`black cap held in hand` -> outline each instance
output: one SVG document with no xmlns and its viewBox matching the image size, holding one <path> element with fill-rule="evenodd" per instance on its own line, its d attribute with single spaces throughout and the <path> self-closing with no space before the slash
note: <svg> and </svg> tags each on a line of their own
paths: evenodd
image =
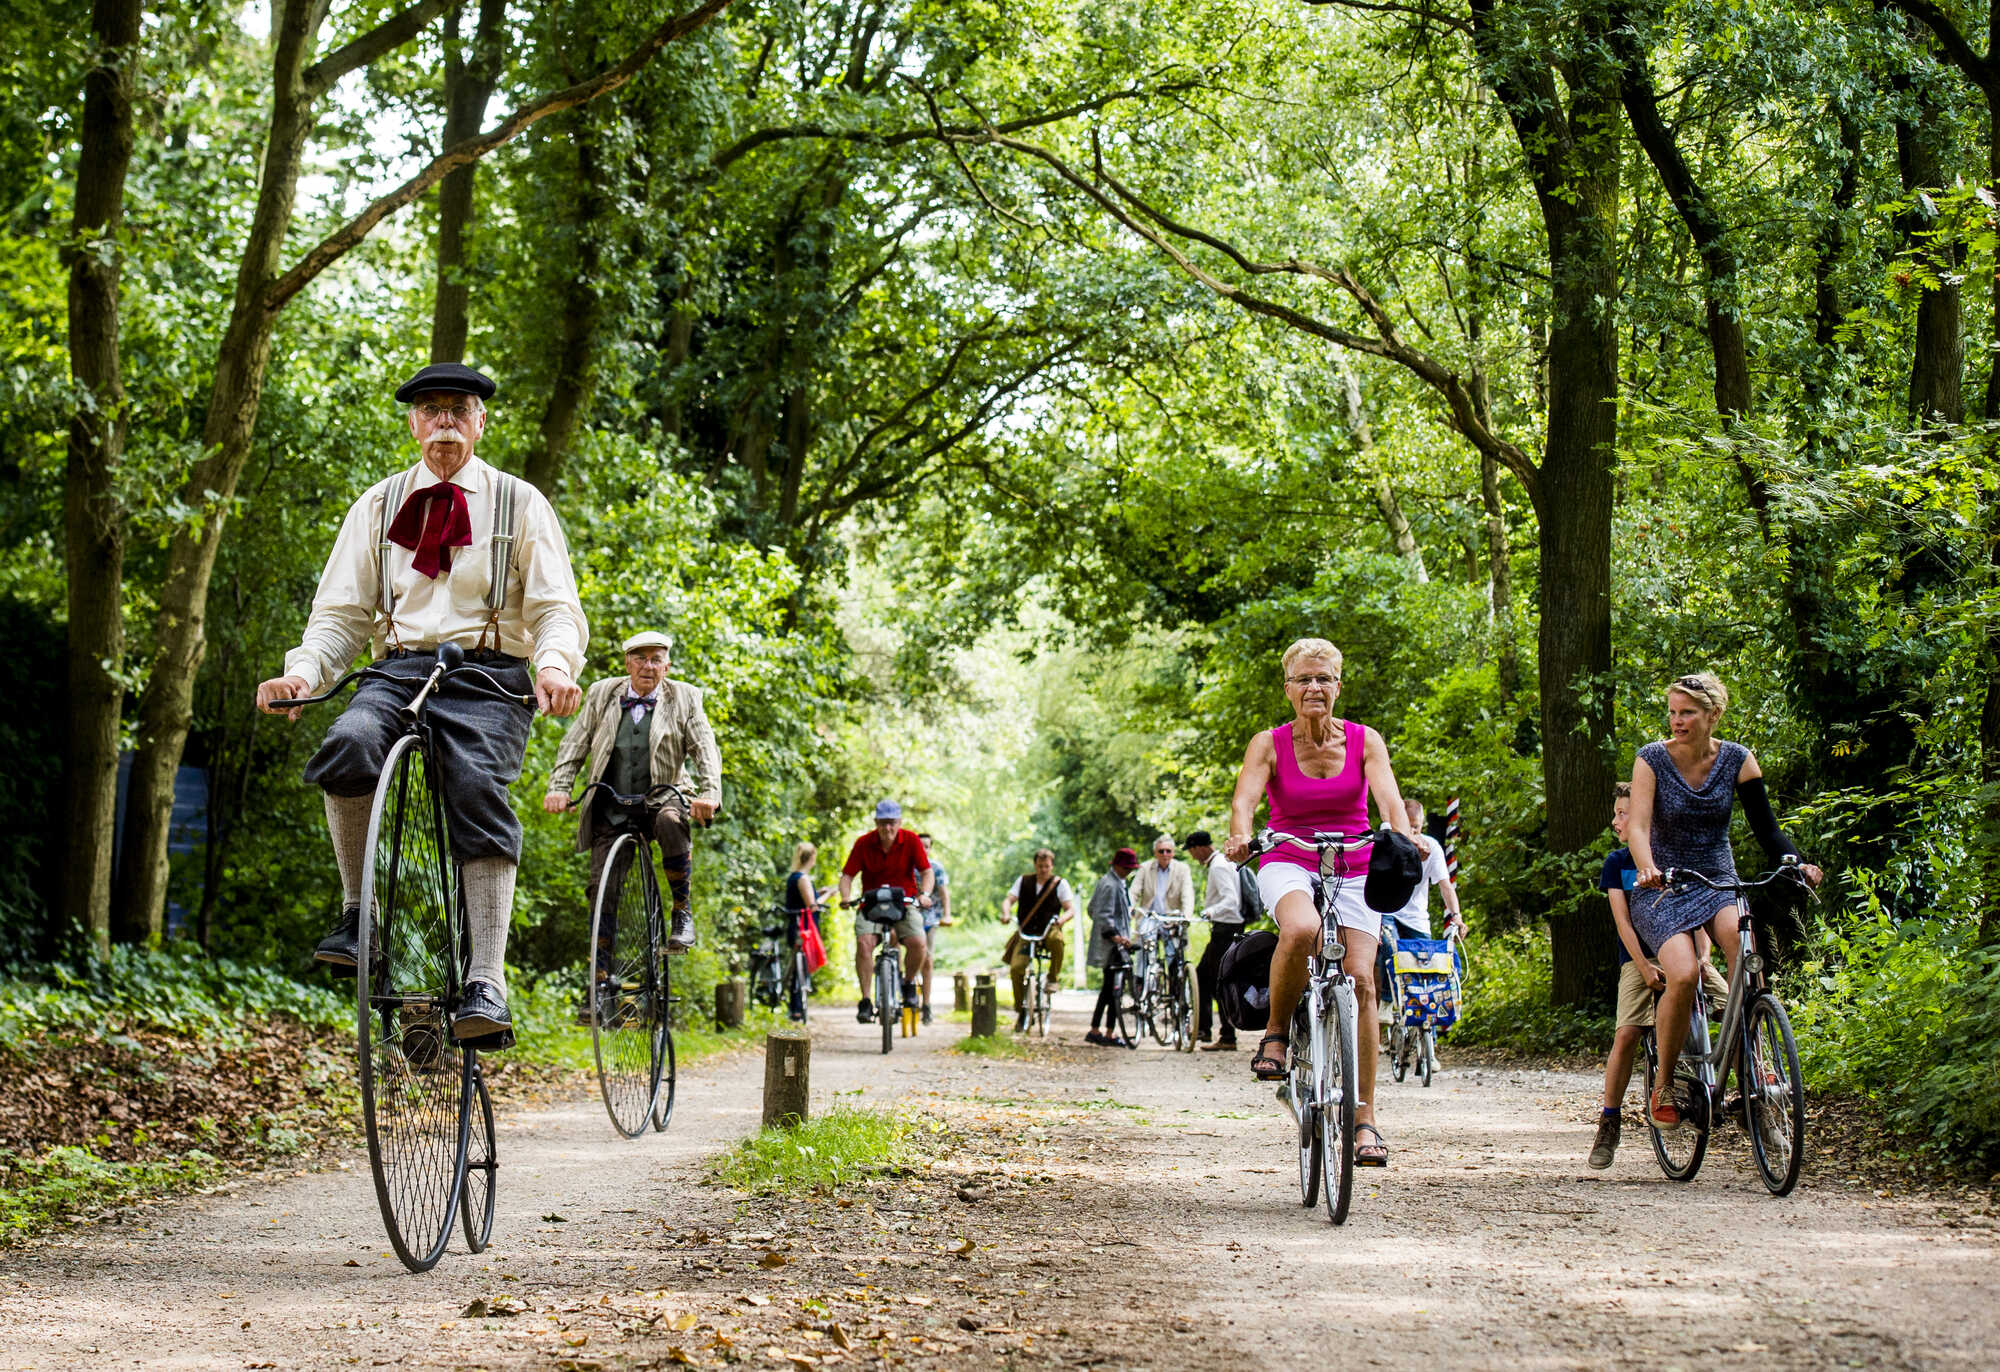
<svg viewBox="0 0 2000 1372">
<path fill-rule="evenodd" d="M 495 383 L 481 372 L 459 363 L 444 363 L 425 366 L 395 391 L 395 400 L 406 404 L 424 392 L 446 392 L 470 394 L 484 400 L 490 398 L 496 390 Z"/>
<path fill-rule="evenodd" d="M 1378 832 L 1371 849 L 1369 867 L 1364 884 L 1364 900 L 1369 909 L 1380 914 L 1394 914 L 1408 903 L 1422 879 L 1424 856 L 1412 840 L 1385 827 Z"/>
</svg>

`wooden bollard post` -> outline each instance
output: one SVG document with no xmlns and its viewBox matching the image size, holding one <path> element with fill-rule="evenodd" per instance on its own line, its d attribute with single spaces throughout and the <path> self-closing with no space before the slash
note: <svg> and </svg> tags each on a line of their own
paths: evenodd
<svg viewBox="0 0 2000 1372">
<path fill-rule="evenodd" d="M 810 1038 L 802 1029 L 773 1030 L 767 1034 L 762 1117 L 763 1127 L 796 1127 L 809 1117 L 809 1094 Z"/>
<path fill-rule="evenodd" d="M 995 1035 L 997 1029 L 997 989 L 990 974 L 980 974 L 971 992 L 971 1034 L 975 1037 Z"/>
<path fill-rule="evenodd" d="M 718 1029 L 739 1028 L 744 1022 L 747 997 L 747 984 L 741 980 L 733 979 L 716 984 L 715 990 L 715 1017 Z"/>
<path fill-rule="evenodd" d="M 962 971 L 954 974 L 954 1011 L 964 1012 L 970 1009 L 970 982 L 967 974 Z"/>
</svg>

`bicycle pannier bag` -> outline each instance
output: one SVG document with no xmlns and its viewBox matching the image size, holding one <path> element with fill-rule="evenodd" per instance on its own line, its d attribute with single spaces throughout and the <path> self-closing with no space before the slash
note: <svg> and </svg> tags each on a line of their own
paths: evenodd
<svg viewBox="0 0 2000 1372">
<path fill-rule="evenodd" d="M 1394 966 L 1404 1025 L 1415 1028 L 1427 1028 L 1440 1032 L 1450 1029 L 1458 1017 L 1459 985 L 1450 943 L 1446 940 L 1409 938 L 1397 941 Z"/>
<path fill-rule="evenodd" d="M 1221 959 L 1217 979 L 1217 999 L 1222 1016 L 1239 1031 L 1258 1032 L 1268 1023 L 1271 964 L 1278 944 L 1277 934 L 1267 930 L 1258 930 L 1245 935 L 1236 941 Z"/>
</svg>

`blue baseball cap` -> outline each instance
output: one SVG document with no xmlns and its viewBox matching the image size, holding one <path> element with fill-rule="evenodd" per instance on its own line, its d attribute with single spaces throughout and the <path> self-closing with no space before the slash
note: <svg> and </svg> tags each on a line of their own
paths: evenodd
<svg viewBox="0 0 2000 1372">
<path fill-rule="evenodd" d="M 886 820 L 900 820 L 902 816 L 900 805 L 895 800 L 885 799 L 877 804 L 874 813 L 874 817 L 877 821 Z"/>
</svg>

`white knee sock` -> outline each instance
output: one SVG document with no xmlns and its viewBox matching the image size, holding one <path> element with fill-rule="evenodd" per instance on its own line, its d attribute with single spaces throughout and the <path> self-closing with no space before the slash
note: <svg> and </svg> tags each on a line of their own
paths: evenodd
<svg viewBox="0 0 2000 1372">
<path fill-rule="evenodd" d="M 462 870 L 472 953 L 468 980 L 486 980 L 504 1000 L 506 994 L 505 955 L 518 864 L 501 857 L 474 859 L 463 864 Z"/>
<path fill-rule="evenodd" d="M 345 906 L 356 906 L 360 902 L 364 877 L 366 834 L 372 806 L 373 796 L 341 797 L 330 793 L 325 793 L 325 815 L 340 875 Z"/>
</svg>

